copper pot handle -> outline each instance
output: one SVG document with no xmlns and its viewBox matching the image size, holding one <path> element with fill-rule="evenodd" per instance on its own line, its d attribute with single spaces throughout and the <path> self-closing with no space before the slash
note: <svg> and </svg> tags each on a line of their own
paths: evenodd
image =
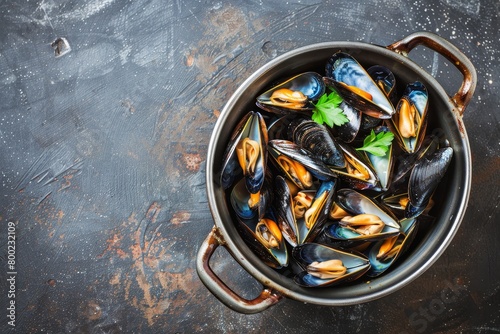
<svg viewBox="0 0 500 334">
<path fill-rule="evenodd" d="M 197 259 L 197 271 L 201 280 L 210 291 L 215 296 L 224 304 L 233 310 L 241 313 L 248 314 L 258 313 L 263 311 L 278 302 L 283 297 L 270 289 L 264 288 L 260 295 L 252 300 L 248 300 L 238 295 L 232 290 L 214 273 L 209 264 L 210 259 L 219 245 L 225 246 L 225 242 L 215 225 L 202 244 L 198 252 Z"/>
<path fill-rule="evenodd" d="M 435 51 L 450 61 L 463 75 L 463 80 L 461 86 L 456 94 L 451 97 L 455 104 L 460 115 L 462 116 L 474 93 L 477 81 L 477 76 L 476 71 L 473 65 L 470 61 L 461 51 L 448 41 L 435 34 L 427 32 L 416 32 L 406 37 L 399 41 L 387 46 L 388 49 L 408 57 L 408 53 L 418 45 L 422 45 Z"/>
</svg>

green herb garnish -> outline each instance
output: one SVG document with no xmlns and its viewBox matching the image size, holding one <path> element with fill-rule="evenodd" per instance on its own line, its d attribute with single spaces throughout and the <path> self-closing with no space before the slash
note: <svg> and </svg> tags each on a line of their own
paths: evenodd
<svg viewBox="0 0 500 334">
<path fill-rule="evenodd" d="M 315 107 L 312 115 L 312 119 L 319 124 L 325 123 L 329 126 L 333 128 L 334 125 L 339 126 L 349 122 L 349 120 L 346 116 L 343 111 L 339 106 L 342 101 L 342 98 L 337 92 L 333 91 L 330 94 L 326 93 L 322 95 L 316 104 L 313 103 Z"/>
<path fill-rule="evenodd" d="M 388 150 L 394 138 L 394 134 L 390 131 L 386 132 L 381 132 L 376 135 L 373 129 L 372 129 L 370 134 L 364 139 L 363 146 L 359 148 L 356 148 L 356 150 L 362 150 L 370 153 L 376 156 L 384 156 Z"/>
</svg>

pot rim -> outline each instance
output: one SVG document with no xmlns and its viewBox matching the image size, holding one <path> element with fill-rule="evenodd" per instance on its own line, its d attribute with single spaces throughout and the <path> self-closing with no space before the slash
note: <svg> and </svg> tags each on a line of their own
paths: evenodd
<svg viewBox="0 0 500 334">
<path fill-rule="evenodd" d="M 437 80 L 410 59 L 394 51 L 382 46 L 361 42 L 337 41 L 311 44 L 287 52 L 266 63 L 249 76 L 234 92 L 223 108 L 213 130 L 208 148 L 207 157 L 206 183 L 209 205 L 215 224 L 223 239 L 225 246 L 239 264 L 249 273 L 266 287 L 276 290 L 282 295 L 300 301 L 321 305 L 336 306 L 357 304 L 374 300 L 390 294 L 404 287 L 422 274 L 439 258 L 450 243 L 457 231 L 465 214 L 470 193 L 471 181 L 471 158 L 469 142 L 460 112 L 452 99 L 444 90 Z M 325 49 L 361 49 L 377 53 L 394 60 L 418 73 L 426 81 L 433 83 L 434 89 L 442 100 L 448 105 L 452 116 L 460 132 L 462 153 L 465 158 L 465 174 L 462 193 L 463 195 L 456 212 L 456 215 L 448 218 L 453 221 L 448 231 L 443 236 L 442 243 L 433 248 L 433 254 L 427 256 L 422 266 L 416 268 L 410 267 L 397 272 L 394 277 L 399 279 L 393 284 L 383 286 L 379 283 L 370 293 L 359 296 L 344 297 L 337 299 L 319 298 L 283 287 L 278 281 L 279 277 L 265 274 L 251 262 L 227 232 L 225 225 L 221 218 L 215 193 L 215 183 L 213 169 L 215 152 L 221 136 L 222 131 L 235 105 L 247 89 L 255 82 L 287 60 L 305 53 Z"/>
</svg>

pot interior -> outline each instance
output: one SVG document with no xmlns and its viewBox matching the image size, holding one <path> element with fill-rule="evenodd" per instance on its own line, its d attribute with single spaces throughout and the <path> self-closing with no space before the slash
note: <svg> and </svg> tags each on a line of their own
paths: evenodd
<svg viewBox="0 0 500 334">
<path fill-rule="evenodd" d="M 386 295 L 402 287 L 423 273 L 439 256 L 449 243 L 458 228 L 466 207 L 470 185 L 470 155 L 467 137 L 461 124 L 461 120 L 457 121 L 450 99 L 440 85 L 428 74 L 409 59 L 379 46 L 363 43 L 334 42 L 313 45 L 292 51 L 271 61 L 256 72 L 241 85 L 228 102 L 223 110 L 212 135 L 207 161 L 207 186 L 209 201 L 216 225 L 224 236 L 229 249 L 237 261 L 251 274 L 265 286 L 276 290 L 285 296 L 301 301 L 326 305 L 346 305 L 369 301 Z M 328 58 L 339 50 L 349 53 L 366 68 L 372 65 L 381 65 L 390 68 L 396 76 L 398 84 L 398 97 L 408 82 L 420 81 L 427 87 L 430 99 L 428 133 L 446 137 L 454 151 L 452 162 L 434 197 L 435 205 L 430 214 L 437 218 L 432 224 L 420 225 L 418 234 L 410 250 L 379 278 L 362 278 L 349 284 L 319 289 L 299 287 L 289 278 L 268 267 L 249 249 L 240 236 L 234 225 L 233 220 L 226 204 L 224 191 L 218 183 L 223 153 L 236 123 L 250 110 L 261 111 L 255 104 L 255 97 L 271 85 L 301 72 L 312 71 L 324 74 L 324 67 Z"/>
</svg>

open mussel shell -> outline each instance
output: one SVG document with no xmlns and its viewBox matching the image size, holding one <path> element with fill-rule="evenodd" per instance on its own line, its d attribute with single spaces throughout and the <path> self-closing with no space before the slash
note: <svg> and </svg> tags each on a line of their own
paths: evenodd
<svg viewBox="0 0 500 334">
<path fill-rule="evenodd" d="M 243 173 L 246 186 L 249 192 L 254 194 L 258 192 L 264 183 L 267 158 L 267 144 L 268 138 L 266 125 L 262 115 L 258 112 L 249 111 L 242 119 L 236 127 L 224 154 L 220 182 L 224 189 L 228 189 L 234 182 L 235 178 Z M 253 147 L 247 151 L 245 141 L 253 143 Z M 238 151 L 246 152 L 239 156 Z"/>
<path fill-rule="evenodd" d="M 407 193 L 407 184 L 410 173 L 419 159 L 426 155 L 431 155 L 439 148 L 439 139 L 435 136 L 427 136 L 424 140 L 418 152 L 411 154 L 405 152 L 398 146 L 392 148 L 398 150 L 397 159 L 394 159 L 394 163 L 392 181 L 390 187 L 390 191 L 393 193 L 401 192 L 399 191 L 404 188 Z"/>
<path fill-rule="evenodd" d="M 329 245 L 336 245 L 342 247 L 353 247 L 358 246 L 366 242 L 372 242 L 389 238 L 395 236 L 399 235 L 400 231 L 399 229 L 392 226 L 386 225 L 383 228 L 380 232 L 373 234 L 366 235 L 355 232 L 352 230 L 341 225 L 340 221 L 336 221 L 325 227 L 324 231 L 324 235 L 327 239 Z"/>
<path fill-rule="evenodd" d="M 292 253 L 293 258 L 303 267 L 304 271 L 298 274 L 294 277 L 294 281 L 299 285 L 305 287 L 326 287 L 341 283 L 345 283 L 356 279 L 362 276 L 371 267 L 368 259 L 361 254 L 357 254 L 315 243 L 306 243 L 293 248 Z M 333 260 L 339 260 L 345 268 L 345 272 L 337 277 L 325 278 L 320 278 L 308 272 L 307 267 L 314 263 L 322 263 Z"/>
<path fill-rule="evenodd" d="M 340 179 L 353 188 L 359 190 L 371 189 L 376 187 L 378 183 L 378 177 L 372 167 L 363 156 L 363 155 L 351 147 L 351 146 L 341 142 L 338 143 L 344 154 L 344 158 L 346 162 L 346 168 L 330 167 L 331 169 Z"/>
<path fill-rule="evenodd" d="M 417 218 L 413 218 L 409 219 L 405 219 L 400 222 L 401 226 L 401 233 L 393 237 L 375 242 L 367 251 L 367 256 L 371 265 L 370 269 L 367 273 L 367 276 L 372 277 L 377 277 L 387 270 L 410 246 L 415 236 L 417 228 Z"/>
<path fill-rule="evenodd" d="M 289 253 L 284 238 L 278 239 L 278 247 L 269 247 L 260 242 L 256 234 L 258 229 L 259 224 L 262 220 L 256 217 L 249 219 L 244 219 L 238 218 L 237 228 L 243 239 L 252 251 L 267 265 L 275 269 L 279 269 L 288 265 L 289 261 Z M 274 221 L 274 217 L 268 217 L 267 219 Z"/>
<path fill-rule="evenodd" d="M 269 187 L 264 182 L 264 184 L 260 192 L 253 196 L 248 191 L 245 184 L 245 179 L 242 179 L 237 182 L 231 190 L 230 197 L 230 204 L 236 214 L 243 219 L 251 219 L 255 217 L 262 218 L 266 211 L 271 199 L 271 195 Z"/>
<path fill-rule="evenodd" d="M 303 189 L 307 189 L 312 187 L 314 177 L 321 181 L 332 180 L 336 175 L 319 159 L 314 156 L 311 152 L 288 140 L 279 140 L 275 139 L 270 141 L 268 147 L 272 160 L 278 169 L 285 174 L 288 179 L 295 183 L 298 188 Z"/>
<path fill-rule="evenodd" d="M 293 201 L 291 192 L 285 178 L 280 175 L 277 175 L 274 181 L 274 190 L 272 204 L 272 208 L 276 218 L 276 221 L 284 237 L 289 244 L 293 246 L 298 245 L 298 228 L 293 208 Z"/>
<path fill-rule="evenodd" d="M 391 118 L 395 111 L 394 107 L 385 94 L 365 70 L 353 57 L 346 53 L 342 52 L 337 52 L 328 61 L 325 69 L 326 75 L 323 79 L 326 85 L 334 89 L 350 104 L 355 108 L 371 116 L 378 118 L 387 119 Z M 356 91 L 360 90 L 370 95 L 370 99 Z"/>
<path fill-rule="evenodd" d="M 258 96 L 256 104 L 261 108 L 269 112 L 281 114 L 286 114 L 294 111 L 305 112 L 310 112 L 314 107 L 312 101 L 318 100 L 325 91 L 325 85 L 321 75 L 315 72 L 306 72 L 297 75 L 275 86 Z M 291 93 L 290 97 L 286 95 L 282 96 L 276 93 L 284 90 L 289 90 L 290 92 L 300 92 L 302 97 L 306 98 L 302 101 L 301 98 L 297 99 Z"/>
<path fill-rule="evenodd" d="M 382 156 L 378 156 L 366 151 L 364 153 L 366 157 L 376 174 L 379 182 L 379 186 L 380 190 L 384 191 L 388 189 L 390 185 L 392 178 L 393 173 L 392 172 L 394 164 L 394 152 L 392 142 L 387 152 Z M 388 132 L 390 129 L 384 126 L 380 126 L 373 131 L 377 134 L 381 132 Z"/>
<path fill-rule="evenodd" d="M 409 153 L 414 153 L 419 149 L 425 136 L 427 124 L 428 96 L 427 89 L 423 84 L 418 81 L 407 85 L 406 89 L 397 106 L 395 115 L 392 117 L 391 121 L 395 134 L 402 149 Z"/>
<path fill-rule="evenodd" d="M 347 218 L 340 218 L 335 220 L 330 224 L 325 227 L 322 236 L 327 244 L 336 246 L 347 247 L 353 247 L 358 246 L 366 242 L 371 242 L 396 236 L 400 233 L 400 227 L 394 214 L 377 204 L 371 199 L 354 190 L 348 188 L 344 188 L 337 191 L 336 201 L 336 205 L 345 211 L 352 223 L 346 224 L 343 220 Z M 355 221 L 355 225 L 348 226 Z"/>
<path fill-rule="evenodd" d="M 231 191 L 230 198 L 230 202 L 233 209 L 236 214 L 243 219 L 249 219 L 253 218 L 257 216 L 257 208 L 253 207 L 250 207 L 249 203 L 250 199 L 250 194 L 246 188 L 244 179 L 242 179 L 238 182 L 237 182 Z"/>
<path fill-rule="evenodd" d="M 338 190 L 336 194 L 336 202 L 341 208 L 350 213 L 355 215 L 364 214 L 370 214 L 378 216 L 383 221 L 385 225 L 399 230 L 400 226 L 395 216 L 391 212 L 386 210 L 381 206 L 377 204 L 371 199 L 364 195 L 352 189 L 346 188 Z"/>
<path fill-rule="evenodd" d="M 408 187 L 409 202 L 405 210 L 405 217 L 410 218 L 420 215 L 426 208 L 430 200 L 432 195 L 443 177 L 451 162 L 453 155 L 453 149 L 450 147 L 438 148 L 433 154 L 427 154 L 418 160 L 410 175 Z"/>
<path fill-rule="evenodd" d="M 291 121 L 288 128 L 288 138 L 292 141 L 313 154 L 317 158 L 323 161 L 327 165 L 341 168 L 345 167 L 345 162 L 342 150 L 328 129 L 323 125 L 317 123 L 310 118 L 298 117 Z"/>
<path fill-rule="evenodd" d="M 379 65 L 375 65 L 370 67 L 366 70 L 367 72 L 373 80 L 380 88 L 385 94 L 392 103 L 396 93 L 396 79 L 392 71 L 387 68 L 387 67 Z"/>
<path fill-rule="evenodd" d="M 387 207 L 399 218 L 403 218 L 404 214 L 405 208 L 409 200 L 408 195 L 405 188 L 405 192 L 396 193 L 390 194 L 385 193 L 381 195 L 381 200 L 383 204 Z"/>
<path fill-rule="evenodd" d="M 298 232 L 298 244 L 300 244 L 313 241 L 320 232 L 321 232 L 324 225 L 327 221 L 334 196 L 336 180 L 322 182 L 317 191 L 314 192 L 314 196 L 312 200 L 311 205 L 305 212 L 303 217 L 298 218 L 296 213 Z"/>
<path fill-rule="evenodd" d="M 407 192 L 402 193 L 398 193 L 390 194 L 385 193 L 380 196 L 383 205 L 390 209 L 390 211 L 394 213 L 397 218 L 401 219 L 405 219 L 405 213 L 406 207 L 409 202 L 409 197 Z M 426 214 L 432 209 L 435 204 L 431 197 L 427 205 L 424 209 L 420 214 L 419 217 Z"/>
</svg>

